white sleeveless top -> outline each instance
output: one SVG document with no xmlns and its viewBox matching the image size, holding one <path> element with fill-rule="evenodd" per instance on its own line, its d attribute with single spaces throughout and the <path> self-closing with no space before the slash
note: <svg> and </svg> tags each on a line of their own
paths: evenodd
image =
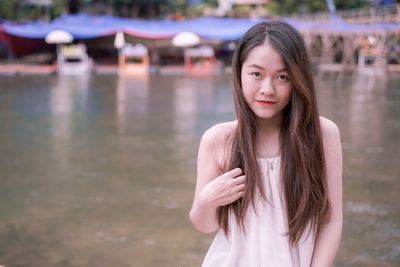
<svg viewBox="0 0 400 267">
<path fill-rule="evenodd" d="M 256 213 L 250 203 L 244 220 L 246 232 L 246 235 L 237 223 L 233 213 L 230 214 L 229 221 L 229 228 L 228 239 L 225 235 L 222 229 L 218 230 L 214 239 L 203 262 L 202 267 L 310 267 L 315 241 L 315 233 L 306 228 L 298 243 L 295 247 L 290 248 L 289 239 L 287 235 L 288 227 L 285 210 L 285 205 L 284 194 L 281 190 L 280 179 L 280 158 L 273 159 L 258 159 L 264 183 L 264 188 L 268 202 L 262 200 L 259 193 L 256 194 L 255 207 L 257 211 Z"/>
</svg>

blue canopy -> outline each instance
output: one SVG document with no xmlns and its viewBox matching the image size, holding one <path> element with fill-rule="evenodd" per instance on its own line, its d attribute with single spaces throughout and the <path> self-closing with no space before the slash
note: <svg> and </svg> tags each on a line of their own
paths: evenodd
<svg viewBox="0 0 400 267">
<path fill-rule="evenodd" d="M 117 31 L 122 31 L 126 34 L 140 38 L 151 39 L 171 39 L 177 34 L 184 31 L 189 31 L 199 35 L 202 39 L 209 40 L 225 41 L 226 42 L 239 40 L 244 33 L 252 26 L 267 19 L 235 18 L 223 18 L 205 17 L 188 20 L 178 21 L 166 19 L 162 20 L 147 20 L 131 19 L 109 16 L 92 16 L 85 14 L 79 14 L 77 15 L 63 15 L 50 22 L 38 21 L 20 24 L 4 21 L 0 26 L 0 41 L 11 51 L 16 55 L 26 54 L 46 47 L 44 40 L 46 35 L 55 30 L 63 30 L 68 32 L 73 36 L 75 40 L 81 40 L 114 35 Z M 400 32 L 400 23 L 392 23 L 351 24 L 338 17 L 332 17 L 329 21 L 325 22 L 306 21 L 292 18 L 279 18 L 292 25 L 302 32 L 314 32 L 321 33 L 326 32 L 342 34 L 371 33 L 371 31 L 391 31 Z"/>
<path fill-rule="evenodd" d="M 86 39 L 112 35 L 118 31 L 122 31 L 130 35 L 152 39 L 156 39 L 171 38 L 181 31 L 190 31 L 195 33 L 205 39 L 213 39 L 225 41 L 237 40 L 241 37 L 243 33 L 253 25 L 263 20 L 260 19 L 213 18 L 206 17 L 190 20 L 181 21 L 165 20 L 146 20 L 130 19 L 108 16 L 91 16 L 84 14 L 78 15 L 64 15 L 51 22 L 34 22 L 23 24 L 16 24 L 7 22 L 2 25 L 2 31 L 10 35 L 26 38 L 37 39 L 44 39 L 49 32 L 56 30 L 64 30 L 72 34 L 75 39 Z"/>
<path fill-rule="evenodd" d="M 1 26 L 0 30 L 7 34 L 21 38 L 38 39 L 44 39 L 49 32 L 56 30 L 64 30 L 72 34 L 75 39 L 86 39 L 99 37 L 113 35 L 118 31 L 122 31 L 129 35 L 151 39 L 158 39 L 171 38 L 181 31 L 190 31 L 205 39 L 228 41 L 238 40 L 249 28 L 257 23 L 266 20 L 264 19 L 236 18 L 221 18 L 205 17 L 182 21 L 166 20 L 147 20 L 131 19 L 109 16 L 92 16 L 85 14 L 79 14 L 77 15 L 64 15 L 50 22 L 45 22 L 39 21 L 22 24 L 17 24 L 8 22 L 4 22 Z M 336 17 L 327 22 L 319 22 L 307 21 L 290 18 L 281 18 L 301 31 L 326 30 L 351 33 L 369 30 L 400 30 L 400 25 L 395 23 L 354 24 L 348 23 L 341 19 Z"/>
</svg>

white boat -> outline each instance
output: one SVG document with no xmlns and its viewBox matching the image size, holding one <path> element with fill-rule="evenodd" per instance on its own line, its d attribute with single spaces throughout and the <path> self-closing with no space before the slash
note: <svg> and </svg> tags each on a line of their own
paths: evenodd
<svg viewBox="0 0 400 267">
<path fill-rule="evenodd" d="M 71 45 L 65 45 L 61 46 L 57 54 L 57 66 L 59 74 L 72 75 L 81 75 L 89 73 L 93 67 L 93 61 L 88 55 L 86 50 L 86 46 L 83 44 L 73 44 Z"/>
<path fill-rule="evenodd" d="M 203 45 L 198 47 L 185 49 L 184 52 L 184 61 L 185 69 L 188 74 L 200 75 L 204 75 L 215 74 L 218 70 L 218 65 L 213 48 L 211 46 Z"/>
<path fill-rule="evenodd" d="M 119 54 L 119 72 L 122 74 L 133 74 L 144 75 L 148 74 L 149 70 L 149 56 L 148 49 L 144 45 L 140 44 L 133 45 L 131 44 L 125 44 L 122 48 Z"/>
</svg>

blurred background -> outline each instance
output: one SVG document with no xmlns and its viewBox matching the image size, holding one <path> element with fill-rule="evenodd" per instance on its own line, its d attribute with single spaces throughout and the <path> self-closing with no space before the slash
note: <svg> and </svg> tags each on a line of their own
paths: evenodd
<svg viewBox="0 0 400 267">
<path fill-rule="evenodd" d="M 392 267 L 400 265 L 400 169 L 397 158 L 400 151 L 400 4 L 396 1 L 319 1 L 232 0 L 228 1 L 175 0 L 134 1 L 128 0 L 93 1 L 75 0 L 7 0 L 0 3 L 0 266 L 76 267 L 91 266 L 200 266 L 214 235 L 198 234 L 188 220 L 195 188 L 197 150 L 202 133 L 216 123 L 235 119 L 231 83 L 231 57 L 237 42 L 245 31 L 258 22 L 273 19 L 283 20 L 295 26 L 302 34 L 313 66 L 320 114 L 336 122 L 341 131 L 344 160 L 344 224 L 342 242 L 335 266 L 375 266 Z"/>
</svg>

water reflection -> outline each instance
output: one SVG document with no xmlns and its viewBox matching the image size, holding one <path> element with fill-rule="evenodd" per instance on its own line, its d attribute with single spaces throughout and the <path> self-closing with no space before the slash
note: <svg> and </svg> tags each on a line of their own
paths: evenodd
<svg viewBox="0 0 400 267">
<path fill-rule="evenodd" d="M 399 206 L 393 207 L 393 201 L 397 199 L 395 191 L 399 190 L 398 178 L 399 168 L 391 159 L 399 149 L 398 143 L 392 138 L 394 133 L 400 133 L 387 121 L 393 121 L 398 109 L 393 107 L 394 103 L 399 103 L 399 98 L 387 97 L 399 90 L 397 79 L 366 76 L 349 76 L 344 78 L 342 84 L 321 90 L 319 98 L 325 115 L 337 122 L 341 129 L 344 154 L 344 213 L 345 217 L 343 239 L 337 266 L 397 266 L 400 261 L 399 249 L 395 244 L 399 239 L 400 230 L 397 223 L 398 219 Z M 388 238 L 389 231 L 393 234 L 395 238 Z M 322 87 L 325 81 L 319 81 L 318 86 Z"/>
<path fill-rule="evenodd" d="M 358 75 L 353 78 L 354 79 L 351 91 L 349 115 L 350 135 L 350 142 L 355 146 L 359 148 L 365 148 L 369 150 L 374 149 L 378 151 L 376 152 L 382 151 L 382 144 L 383 140 L 385 108 L 386 104 L 385 85 L 386 79 L 381 77 L 361 75 Z"/>
<path fill-rule="evenodd" d="M 118 134 L 125 134 L 128 122 L 127 117 L 134 114 L 145 114 L 148 110 L 149 81 L 149 75 L 137 76 L 119 74 L 118 79 L 116 90 L 117 123 L 118 127 Z"/>
<path fill-rule="evenodd" d="M 174 106 L 175 128 L 178 134 L 178 138 L 181 137 L 181 133 L 193 132 L 194 125 L 196 124 L 196 119 L 195 115 L 198 108 L 197 95 L 200 90 L 207 90 L 207 88 L 211 88 L 207 84 L 201 88 L 196 88 L 197 84 L 188 78 L 185 78 L 180 80 L 176 81 L 174 88 Z"/>
<path fill-rule="evenodd" d="M 86 110 L 86 106 L 88 105 L 88 96 L 90 76 L 89 75 L 69 76 L 60 75 L 58 76 L 56 85 L 50 90 L 50 99 L 49 104 L 52 121 L 50 130 L 52 135 L 64 139 L 69 139 L 71 136 L 71 124 L 73 113 L 75 113 L 76 109 L 81 110 Z"/>
<path fill-rule="evenodd" d="M 0 77 L 3 87 L 0 93 L 0 124 L 7 126 L 0 129 L 0 170 L 2 174 L 0 192 L 0 265 L 13 266 L 161 266 L 199 266 L 213 236 L 198 235 L 186 218 L 194 192 L 197 147 L 202 133 L 215 123 L 235 119 L 230 76 L 202 77 L 161 76 L 155 75 L 147 77 L 111 76 L 56 77 Z M 400 190 L 398 165 L 395 161 L 399 151 L 400 124 L 398 118 L 400 103 L 400 79 L 395 76 L 382 80 L 377 77 L 334 75 L 317 79 L 318 97 L 321 114 L 335 121 L 341 129 L 345 163 L 344 178 L 344 207 L 345 217 L 343 241 L 336 266 L 398 266 L 400 262 L 400 235 L 398 194 Z"/>
<path fill-rule="evenodd" d="M 74 144 L 74 128 L 79 120 L 78 113 L 88 110 L 89 94 L 89 89 L 90 77 L 87 73 L 86 75 L 72 76 L 59 75 L 56 79 L 55 83 L 49 91 L 50 96 L 49 101 L 49 131 L 48 140 L 51 147 L 49 150 L 58 168 L 61 173 L 69 173 L 74 166 L 71 163 L 71 154 L 75 152 L 73 150 Z M 58 179 L 63 177 L 61 174 Z"/>
</svg>

